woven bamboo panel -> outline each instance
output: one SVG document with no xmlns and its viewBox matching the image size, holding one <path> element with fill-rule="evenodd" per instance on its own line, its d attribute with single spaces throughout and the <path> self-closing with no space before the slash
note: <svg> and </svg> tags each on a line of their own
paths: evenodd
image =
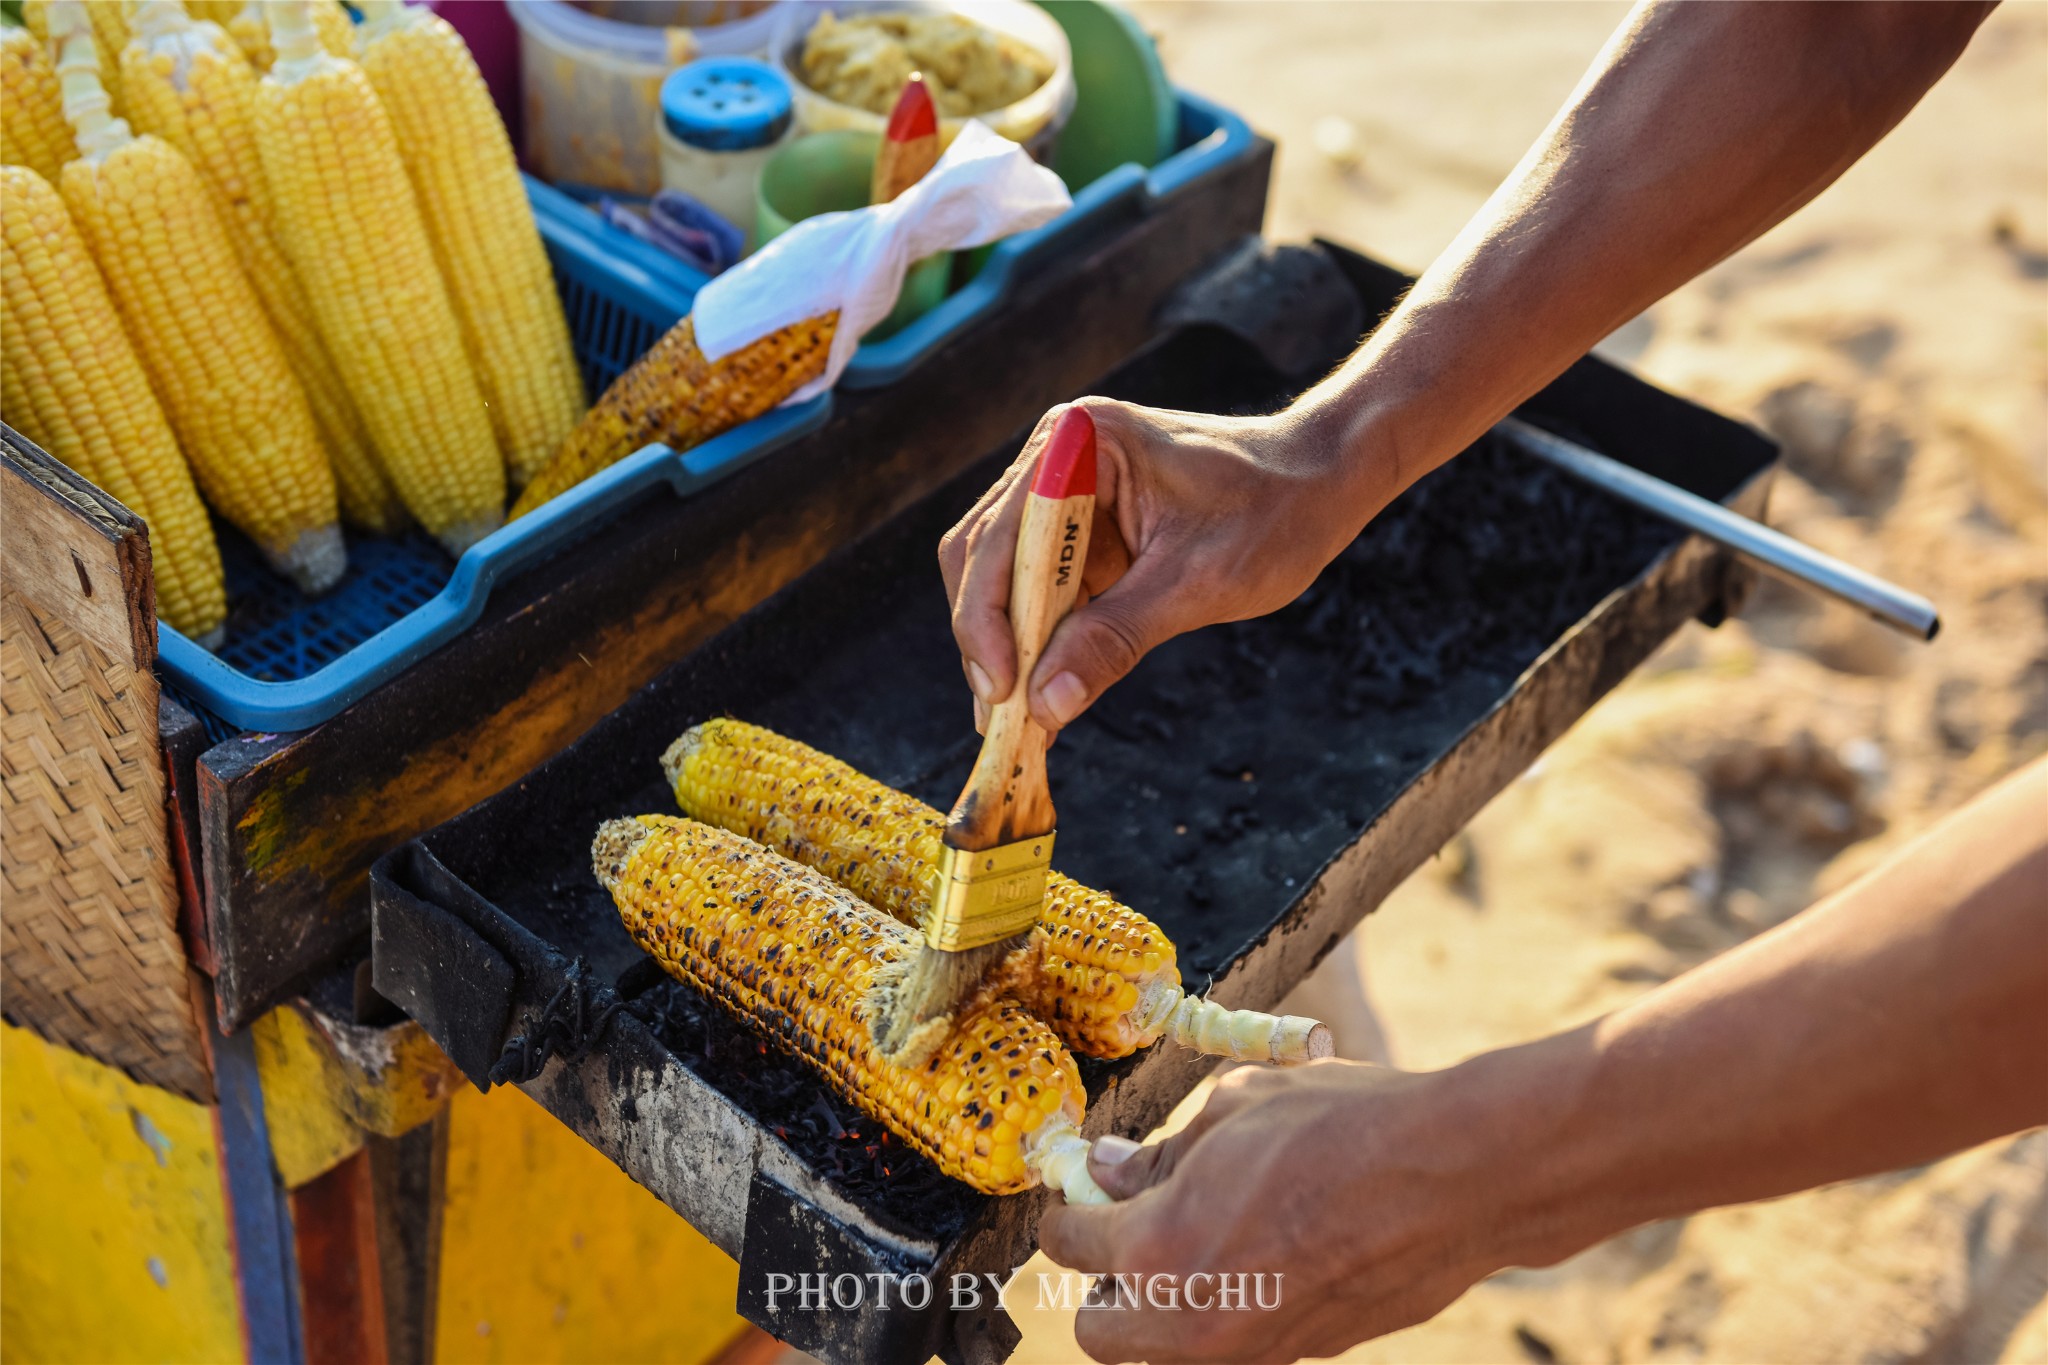
<svg viewBox="0 0 2048 1365">
<path fill-rule="evenodd" d="M 178 929 L 178 890 L 168 842 L 165 777 L 158 741 L 158 691 L 148 645 L 120 628 L 120 602 L 148 598 L 146 540 L 125 509 L 81 506 L 77 488 L 53 486 L 59 475 L 24 460 L 20 444 L 8 442 L 5 571 L 0 583 L 0 912 L 0 1005 L 9 1021 L 171 1091 L 210 1103 L 212 1090 Z M 62 549 L 76 575 L 44 573 L 18 548 Z"/>
</svg>

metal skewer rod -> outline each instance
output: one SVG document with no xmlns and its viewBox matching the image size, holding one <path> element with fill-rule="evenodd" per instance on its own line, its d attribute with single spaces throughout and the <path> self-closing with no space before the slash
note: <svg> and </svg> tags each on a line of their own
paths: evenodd
<svg viewBox="0 0 2048 1365">
<path fill-rule="evenodd" d="M 1777 576 L 1846 602 L 1899 632 L 1925 641 L 1933 639 L 1941 626 L 1938 611 L 1929 600 L 1865 572 L 1701 496 L 1517 419 L 1508 417 L 1495 428 L 1519 448 L 1603 490 L 1726 547 Z"/>
</svg>

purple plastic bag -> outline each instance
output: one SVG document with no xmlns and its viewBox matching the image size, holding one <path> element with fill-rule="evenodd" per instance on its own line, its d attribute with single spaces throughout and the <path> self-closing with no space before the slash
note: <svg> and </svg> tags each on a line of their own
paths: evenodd
<svg viewBox="0 0 2048 1365">
<path fill-rule="evenodd" d="M 609 223 L 685 262 L 708 276 L 715 276 L 736 263 L 744 253 L 744 234 L 700 202 L 682 191 L 663 189 L 642 208 L 631 207 L 609 196 L 599 200 L 598 213 Z"/>
</svg>

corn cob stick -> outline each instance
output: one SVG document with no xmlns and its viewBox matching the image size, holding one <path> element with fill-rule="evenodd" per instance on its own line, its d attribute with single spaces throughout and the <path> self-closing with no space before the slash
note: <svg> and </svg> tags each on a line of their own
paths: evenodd
<svg viewBox="0 0 2048 1365">
<path fill-rule="evenodd" d="M 915 1069 L 884 1063 L 870 1042 L 868 1021 L 877 977 L 913 953 L 917 936 L 819 875 L 732 833 L 672 816 L 608 820 L 598 831 L 591 854 L 597 879 L 612 895 L 628 931 L 668 972 L 763 1032 L 819 1072 L 834 1089 L 937 1164 L 946 1174 L 990 1195 L 1016 1193 L 1044 1181 L 1061 1188 L 1070 1202 L 1107 1202 L 1086 1172 L 1086 1142 L 1078 1135 L 1086 1098 L 1072 1058 L 1045 1026 L 1011 999 L 988 994 L 964 1008 L 951 1034 Z"/>
<path fill-rule="evenodd" d="M 510 515 L 516 519 L 649 443 L 660 442 L 684 451 L 770 410 L 824 370 L 838 316 L 837 311 L 778 330 L 716 362 L 707 361 L 695 342 L 693 322 L 687 316 L 663 336 L 635 365 L 614 382 L 518 498 Z"/>
<path fill-rule="evenodd" d="M 664 771 L 685 814 L 744 835 L 826 875 L 905 925 L 915 926 L 934 893 L 946 821 L 938 811 L 810 747 L 749 723 L 717 718 L 686 731 L 661 758 Z M 1182 990 L 1172 943 L 1160 929 L 1135 911 L 1054 871 L 1050 876 L 1039 925 L 1028 944 L 998 974 L 1074 1050 L 1104 1059 L 1125 1056 L 1164 1037 L 1206 1055 L 1293 1065 L 1332 1054 L 1328 1028 L 1313 1019 L 1225 1009 Z"/>
<path fill-rule="evenodd" d="M 0 301 L 0 416 L 142 517 L 149 527 L 159 611 L 171 625 L 209 647 L 217 643 L 227 604 L 215 536 L 181 451 L 95 267 L 55 187 L 25 167 L 0 167 Z"/>
<path fill-rule="evenodd" d="M 584 395 L 567 323 L 506 131 L 469 48 L 445 19 L 395 0 L 365 0 L 360 61 L 390 116 L 477 372 L 513 488 L 522 488 L 540 471 L 585 411 Z"/>
<path fill-rule="evenodd" d="M 276 58 L 268 21 L 263 11 L 263 0 L 250 0 L 225 18 L 214 20 L 223 26 L 257 74 L 268 73 Z M 312 16 L 322 49 L 337 57 L 351 58 L 356 55 L 355 25 L 339 0 L 312 0 Z"/>
<path fill-rule="evenodd" d="M 87 6 L 92 39 L 109 102 L 109 111 L 117 116 L 124 112 L 123 92 L 119 78 L 119 60 L 128 39 L 127 7 L 123 0 L 96 0 Z M 47 52 L 54 52 L 55 28 L 50 19 L 55 0 L 24 0 L 22 7 L 23 21 Z"/>
<path fill-rule="evenodd" d="M 60 174 L 63 164 L 77 155 L 70 128 L 62 116 L 59 84 L 44 47 L 27 29 L 10 26 L 0 29 L 0 164 L 25 165 L 53 183 Z"/>
<path fill-rule="evenodd" d="M 328 352 L 343 362 L 345 378 L 387 472 L 411 514 L 456 556 L 502 523 L 506 480 L 488 415 L 388 119 L 361 67 L 321 51 L 305 0 L 274 0 L 268 11 L 279 59 L 258 87 L 254 108 L 258 147 L 275 208 L 279 239 L 311 298 Z"/>
<path fill-rule="evenodd" d="M 131 41 L 122 58 L 130 121 L 139 131 L 159 136 L 186 155 L 212 192 L 214 204 L 303 389 L 334 474 L 344 521 L 381 536 L 397 534 L 407 522 L 405 510 L 383 469 L 338 367 L 320 337 L 311 301 L 278 242 L 272 198 L 255 141 L 252 106 L 259 78 L 217 25 L 193 21 L 175 0 L 140 0 L 132 14 Z"/>
<path fill-rule="evenodd" d="M 159 137 L 134 137 L 125 121 L 108 117 L 81 0 L 56 0 L 50 22 L 62 38 L 58 65 L 66 115 L 77 134 L 81 155 L 65 168 L 61 186 L 74 220 L 85 237 L 208 502 L 253 540 L 272 567 L 310 594 L 324 591 L 341 578 L 348 560 L 339 527 L 334 481 L 305 398 L 196 170 Z"/>
</svg>

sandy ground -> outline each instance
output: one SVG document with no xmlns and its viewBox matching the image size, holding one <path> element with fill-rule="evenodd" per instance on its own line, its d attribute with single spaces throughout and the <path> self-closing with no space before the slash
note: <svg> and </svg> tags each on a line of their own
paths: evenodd
<svg viewBox="0 0 2048 1365">
<path fill-rule="evenodd" d="M 1795 218 L 1612 337 L 1602 351 L 1667 387 L 1768 427 L 1788 448 L 1771 515 L 1781 528 L 1934 597 L 1946 616 L 1940 641 L 1921 647 L 1775 586 L 1719 632 L 1691 625 L 1377 912 L 1356 952 L 1397 1064 L 1424 1069 L 1586 1020 L 1786 917 L 2048 744 L 2048 5 L 2010 2 L 1979 35 L 1958 67 L 1880 148 Z M 1496 1276 L 1429 1323 L 1354 1350 L 1355 1361 L 2048 1361 L 2048 1135 L 2037 1133 L 1974 1150 L 1925 1169 L 1641 1229 L 1553 1269 Z M 1427 264 L 1527 147 L 1624 11 L 1620 5 L 1160 3 L 1138 5 L 1178 81 L 1233 105 L 1282 144 L 1268 232 L 1282 240 L 1326 233 L 1412 270 Z M 1076 1360 L 1069 1321 L 1023 1310 L 1025 1363 Z"/>
</svg>

